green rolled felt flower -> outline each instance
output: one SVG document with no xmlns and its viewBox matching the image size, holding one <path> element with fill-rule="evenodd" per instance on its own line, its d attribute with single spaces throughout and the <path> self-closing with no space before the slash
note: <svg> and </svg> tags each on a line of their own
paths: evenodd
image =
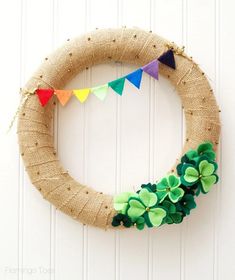
<svg viewBox="0 0 235 280">
<path fill-rule="evenodd" d="M 157 207 L 157 205 L 158 199 L 156 194 L 152 192 L 148 192 L 150 191 L 144 187 L 139 193 L 137 198 L 131 198 L 129 201 L 129 207 L 127 211 L 128 216 L 133 220 L 134 220 L 144 215 L 150 223 L 151 225 L 149 226 L 153 226 L 157 227 L 161 225 L 163 219 L 166 215 L 166 211 L 164 209 Z"/>
<path fill-rule="evenodd" d="M 165 218 L 164 219 L 164 223 L 171 224 L 175 223 L 177 224 L 182 222 L 183 218 L 183 217 L 182 213 L 178 212 L 176 206 L 172 203 L 170 201 L 164 200 L 161 206 L 167 211 L 167 214 Z"/>
<path fill-rule="evenodd" d="M 141 188 L 145 188 L 149 190 L 149 191 L 156 192 L 156 184 L 153 184 L 149 183 L 147 184 L 143 184 L 142 183 Z"/>
<path fill-rule="evenodd" d="M 184 194 L 184 190 L 181 188 L 180 187 L 181 183 L 179 177 L 176 176 L 172 174 L 168 176 L 163 178 L 157 185 L 157 194 L 161 202 L 167 197 L 174 203 L 175 203 L 180 199 L 182 198 Z"/>
<path fill-rule="evenodd" d="M 120 213 L 118 214 L 117 215 L 113 217 L 112 226 L 116 227 L 122 225 L 123 225 L 123 226 L 128 228 L 132 226 L 132 222 L 130 218 L 126 215 Z"/>
<path fill-rule="evenodd" d="M 132 197 L 138 197 L 138 194 L 130 192 L 124 192 L 114 197 L 114 209 L 120 213 L 125 214 L 126 214 L 126 211 L 128 206 L 128 202 L 131 196 Z"/>
<path fill-rule="evenodd" d="M 178 202 L 176 206 L 179 211 L 182 211 L 184 215 L 189 215 L 191 210 L 195 208 L 196 208 L 196 202 L 195 204 L 194 196 L 191 194 L 185 194 L 182 199 Z"/>
<path fill-rule="evenodd" d="M 215 153 L 213 149 L 213 146 L 211 142 L 205 142 L 201 144 L 200 144 L 196 150 L 190 150 L 181 158 L 181 162 L 177 165 L 176 170 L 177 168 L 177 173 L 180 177 L 182 174 L 182 170 L 183 166 L 187 163 L 190 163 L 194 165 L 202 156 L 207 158 L 208 160 L 213 161 L 215 160 Z"/>
<path fill-rule="evenodd" d="M 145 221 L 144 217 L 140 217 L 142 216 L 135 218 L 132 219 L 133 224 L 135 225 L 138 230 L 143 230 L 145 225 Z"/>
<path fill-rule="evenodd" d="M 204 142 L 198 146 L 197 150 L 191 150 L 186 153 L 186 157 L 187 156 L 189 160 L 198 161 L 201 156 L 203 156 L 207 157 L 208 160 L 213 161 L 215 160 L 215 153 L 213 149 L 213 144 L 210 142 Z"/>
<path fill-rule="evenodd" d="M 182 169 L 182 174 L 180 178 L 183 185 L 188 186 L 192 186 L 196 184 L 199 184 L 203 193 L 205 193 L 209 192 L 212 186 L 218 181 L 218 177 L 215 173 L 217 169 L 217 164 L 214 162 L 210 161 L 205 157 L 201 157 L 195 166 L 191 164 L 185 164 Z"/>
</svg>

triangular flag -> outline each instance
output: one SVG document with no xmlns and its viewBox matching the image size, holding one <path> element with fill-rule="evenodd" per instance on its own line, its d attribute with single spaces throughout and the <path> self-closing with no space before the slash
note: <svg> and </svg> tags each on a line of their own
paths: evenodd
<svg viewBox="0 0 235 280">
<path fill-rule="evenodd" d="M 143 71 L 140 67 L 140 69 L 138 69 L 135 71 L 127 75 L 125 78 L 130 82 L 136 87 L 139 89 L 140 87 L 142 76 Z"/>
<path fill-rule="evenodd" d="M 95 95 L 96 95 L 96 97 L 103 101 L 105 98 L 108 92 L 108 84 L 104 84 L 106 85 L 103 85 L 91 88 L 91 92 Z"/>
<path fill-rule="evenodd" d="M 90 90 L 90 88 L 87 88 L 83 89 L 73 90 L 74 95 L 78 98 L 81 103 L 85 102 L 85 101 L 87 98 L 89 94 Z"/>
<path fill-rule="evenodd" d="M 37 88 L 36 93 L 38 96 L 40 102 L 42 106 L 45 106 L 53 95 L 54 94 L 54 90 L 52 89 L 38 89 Z"/>
<path fill-rule="evenodd" d="M 174 54 L 172 50 L 171 49 L 161 55 L 158 59 L 160 62 L 174 69 L 176 69 Z"/>
<path fill-rule="evenodd" d="M 142 67 L 142 70 L 146 73 L 153 77 L 154 78 L 158 80 L 158 69 L 159 64 L 157 59 L 154 60 Z"/>
<path fill-rule="evenodd" d="M 55 90 L 55 93 L 58 99 L 63 106 L 68 102 L 72 94 L 72 90 Z"/>
<path fill-rule="evenodd" d="M 120 78 L 116 80 L 109 82 L 108 85 L 110 87 L 117 93 L 120 95 L 122 95 L 123 89 L 124 89 L 125 77 L 121 77 L 123 78 Z"/>
</svg>

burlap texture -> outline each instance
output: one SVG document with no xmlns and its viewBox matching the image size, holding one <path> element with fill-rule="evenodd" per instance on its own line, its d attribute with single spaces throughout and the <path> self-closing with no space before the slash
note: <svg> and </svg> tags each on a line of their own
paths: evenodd
<svg viewBox="0 0 235 280">
<path fill-rule="evenodd" d="M 31 95 L 20 111 L 18 119 L 18 133 L 20 149 L 23 160 L 31 181 L 42 194 L 44 198 L 51 202 L 58 209 L 78 220 L 85 224 L 89 224 L 103 228 L 109 227 L 115 213 L 112 196 L 98 192 L 89 187 L 82 185 L 76 181 L 65 171 L 57 158 L 53 143 L 52 124 L 54 109 L 54 102 L 53 98 L 45 108 L 41 106 L 36 95 Z M 169 42 L 155 34 L 138 29 L 117 28 L 119 29 L 110 29 L 98 30 L 66 42 L 66 44 L 57 50 L 47 58 L 26 85 L 24 89 L 31 90 L 37 87 L 46 88 L 62 89 L 69 80 L 86 68 L 102 62 L 117 61 L 125 62 L 142 66 L 155 59 L 167 50 L 166 46 Z M 178 54 L 176 50 L 175 57 L 177 70 L 174 70 L 161 64 L 159 69 L 161 74 L 169 78 L 181 98 L 186 120 L 186 139 L 182 154 L 191 148 L 195 148 L 200 143 L 207 140 L 211 141 L 216 147 L 219 141 L 220 127 L 219 110 L 212 91 L 207 79 L 196 63 L 185 55 Z"/>
</svg>

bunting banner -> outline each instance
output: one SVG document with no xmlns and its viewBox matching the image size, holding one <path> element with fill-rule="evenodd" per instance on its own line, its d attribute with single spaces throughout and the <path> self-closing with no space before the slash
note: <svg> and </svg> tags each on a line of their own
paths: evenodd
<svg viewBox="0 0 235 280">
<path fill-rule="evenodd" d="M 74 91 L 70 90 L 55 90 L 55 92 L 54 92 L 60 102 L 62 106 L 65 106 L 67 102 L 68 102 L 72 95 L 72 92 Z"/>
<path fill-rule="evenodd" d="M 103 101 L 106 97 L 108 93 L 110 87 L 114 92 L 120 96 L 122 96 L 124 89 L 125 84 L 125 80 L 127 80 L 135 87 L 139 90 L 141 85 L 143 72 L 147 74 L 157 80 L 158 80 L 159 76 L 159 62 L 175 70 L 176 68 L 174 53 L 172 49 L 170 49 L 162 54 L 159 58 L 154 60 L 132 72 L 122 77 L 115 80 L 109 82 L 103 85 L 96 86 L 91 88 L 77 89 L 72 90 L 44 89 L 37 89 L 35 92 L 39 99 L 40 105 L 45 106 L 53 95 L 57 97 L 62 106 L 65 106 L 73 94 L 82 104 L 86 101 L 90 94 L 95 95 L 99 100 Z"/>
<path fill-rule="evenodd" d="M 104 84 L 106 85 L 103 85 L 91 88 L 91 93 L 92 93 L 98 98 L 103 101 L 105 98 L 108 92 L 108 84 Z"/>
<path fill-rule="evenodd" d="M 159 68 L 158 64 L 158 60 L 156 60 L 158 59 L 154 60 L 146 65 L 142 67 L 142 70 L 146 73 L 153 77 L 154 79 L 158 80 L 158 68 Z"/>
<path fill-rule="evenodd" d="M 89 88 L 84 88 L 86 89 L 81 89 L 73 90 L 74 95 L 76 96 L 81 103 L 85 102 L 88 97 L 90 90 Z"/>
<path fill-rule="evenodd" d="M 121 78 L 115 80 L 108 83 L 109 87 L 111 87 L 117 94 L 122 95 L 124 87 L 125 79 L 125 77 L 121 77 Z"/>
<path fill-rule="evenodd" d="M 135 71 L 131 73 L 124 77 L 126 78 L 126 79 L 136 87 L 139 89 L 140 89 L 140 85 L 141 83 L 143 70 L 141 68 L 139 69 L 138 69 Z"/>
<path fill-rule="evenodd" d="M 45 106 L 53 95 L 54 94 L 54 90 L 52 89 L 38 89 L 37 88 L 36 93 L 38 96 L 40 102 L 43 107 Z"/>
</svg>

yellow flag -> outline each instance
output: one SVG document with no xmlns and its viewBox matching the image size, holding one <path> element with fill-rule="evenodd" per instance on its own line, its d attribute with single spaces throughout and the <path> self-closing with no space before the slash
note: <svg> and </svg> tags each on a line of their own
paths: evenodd
<svg viewBox="0 0 235 280">
<path fill-rule="evenodd" d="M 90 90 L 90 88 L 87 88 L 83 89 L 73 90 L 73 93 L 78 99 L 81 103 L 85 102 L 85 101 L 88 97 Z"/>
</svg>

